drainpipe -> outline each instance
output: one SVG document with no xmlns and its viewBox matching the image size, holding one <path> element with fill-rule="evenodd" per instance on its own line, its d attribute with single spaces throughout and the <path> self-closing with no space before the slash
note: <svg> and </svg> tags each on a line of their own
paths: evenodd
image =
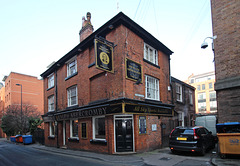
<svg viewBox="0 0 240 166">
<path fill-rule="evenodd" d="M 55 110 L 56 114 L 58 110 L 58 96 L 57 81 L 57 70 L 55 70 Z M 56 129 L 57 143 L 57 148 L 59 148 L 59 144 L 58 133 L 58 127 L 59 125 L 57 121 L 56 120 L 57 126 L 56 124 Z"/>
<path fill-rule="evenodd" d="M 169 80 L 171 91 L 171 104 L 174 104 L 173 97 L 173 91 L 171 77 L 171 73 L 170 62 L 171 58 L 170 60 L 170 54 L 169 56 L 169 60 L 168 58 L 169 62 Z"/>
</svg>

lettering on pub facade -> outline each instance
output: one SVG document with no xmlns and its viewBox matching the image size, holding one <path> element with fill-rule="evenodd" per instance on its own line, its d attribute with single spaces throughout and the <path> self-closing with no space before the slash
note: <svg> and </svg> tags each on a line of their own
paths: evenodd
<svg viewBox="0 0 240 166">
<path fill-rule="evenodd" d="M 121 12 L 114 17 L 94 32 L 87 34 L 87 28 L 93 29 L 90 18 L 92 14 L 88 13 L 88 19 L 84 22 L 80 35 L 81 42 L 49 68 L 45 72 L 41 74 L 44 80 L 44 113 L 43 117 L 45 128 L 45 146 L 65 147 L 72 149 L 78 149 L 112 154 L 124 152 L 140 152 L 160 148 L 162 144 L 161 131 L 161 124 L 162 118 L 171 117 L 174 115 L 174 107 L 171 103 L 171 92 L 167 90 L 170 85 L 170 56 L 173 52 L 124 14 Z M 83 33 L 85 38 L 81 36 Z"/>
</svg>

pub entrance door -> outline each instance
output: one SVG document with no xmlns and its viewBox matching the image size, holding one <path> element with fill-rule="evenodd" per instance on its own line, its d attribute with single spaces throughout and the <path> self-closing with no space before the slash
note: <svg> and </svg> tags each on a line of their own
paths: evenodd
<svg viewBox="0 0 240 166">
<path fill-rule="evenodd" d="M 119 116 L 115 116 L 115 138 L 116 152 L 133 152 L 133 132 L 133 119 L 131 115 L 125 116 L 121 116 L 117 115 Z"/>
</svg>

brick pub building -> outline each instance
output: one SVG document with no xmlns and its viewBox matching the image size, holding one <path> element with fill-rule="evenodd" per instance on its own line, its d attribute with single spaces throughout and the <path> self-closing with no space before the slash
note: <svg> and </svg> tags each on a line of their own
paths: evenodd
<svg viewBox="0 0 240 166">
<path fill-rule="evenodd" d="M 234 0 L 231 1 L 227 0 L 220 0 L 222 1 L 215 0 L 211 0 L 212 17 L 213 35 L 217 35 L 217 39 L 214 40 L 215 56 L 215 69 L 216 79 L 215 88 L 217 96 L 218 118 L 218 123 L 231 122 L 240 122 L 240 51 L 240 14 L 240 0 Z"/>
<path fill-rule="evenodd" d="M 172 117 L 174 113 L 171 102 L 170 79 L 170 56 L 173 52 L 149 33 L 121 12 L 114 17 L 94 32 L 91 22 L 91 14 L 87 13 L 87 21 L 83 16 L 83 24 L 80 33 L 80 43 L 55 63 L 43 73 L 41 75 L 44 80 L 44 108 L 45 114 L 43 115 L 45 131 L 45 146 L 51 146 L 85 150 L 112 154 L 124 152 L 140 152 L 158 148 L 162 146 L 161 127 L 161 122 L 163 118 Z"/>
</svg>

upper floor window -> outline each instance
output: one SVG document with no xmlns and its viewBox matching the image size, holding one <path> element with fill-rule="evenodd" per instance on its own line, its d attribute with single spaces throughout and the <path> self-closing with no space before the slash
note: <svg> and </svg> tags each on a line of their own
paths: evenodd
<svg viewBox="0 0 240 166">
<path fill-rule="evenodd" d="M 209 89 L 212 89 L 213 88 L 213 84 L 211 83 L 209 83 Z"/>
<path fill-rule="evenodd" d="M 48 98 L 48 111 L 51 112 L 49 111 L 54 111 L 54 95 L 53 95 L 49 97 Z"/>
<path fill-rule="evenodd" d="M 76 73 L 77 73 L 77 63 L 76 56 L 75 58 L 70 60 L 67 64 L 67 77 L 72 75 Z"/>
<path fill-rule="evenodd" d="M 50 88 L 54 87 L 54 74 L 51 74 L 48 78 L 48 88 Z"/>
<path fill-rule="evenodd" d="M 176 84 L 176 95 L 177 101 L 182 102 L 182 85 L 181 85 L 177 83 Z"/>
<path fill-rule="evenodd" d="M 145 95 L 147 99 L 160 100 L 159 93 L 159 80 L 153 77 L 146 75 L 145 78 Z"/>
<path fill-rule="evenodd" d="M 200 91 L 201 89 L 200 85 L 197 85 L 197 90 Z"/>
<path fill-rule="evenodd" d="M 157 50 L 145 43 L 144 44 L 144 59 L 145 59 L 153 63 L 154 64 L 158 65 L 158 57 Z"/>
<path fill-rule="evenodd" d="M 78 104 L 77 88 L 77 87 L 78 86 L 73 86 L 67 89 L 68 104 L 68 106 L 73 106 Z"/>
<path fill-rule="evenodd" d="M 205 84 L 202 84 L 202 90 L 205 90 Z"/>
<path fill-rule="evenodd" d="M 193 94 L 192 90 L 189 90 L 189 104 L 193 104 Z"/>
</svg>

